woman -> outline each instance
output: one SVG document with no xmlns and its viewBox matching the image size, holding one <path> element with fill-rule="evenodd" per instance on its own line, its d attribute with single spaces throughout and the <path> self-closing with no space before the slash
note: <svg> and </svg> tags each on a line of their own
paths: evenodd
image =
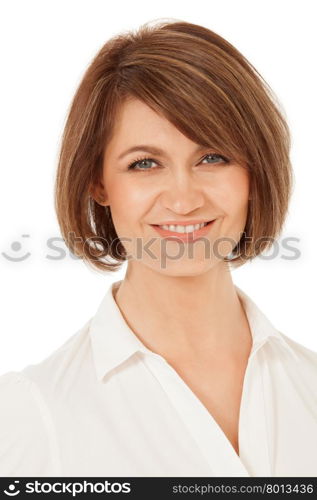
<svg viewBox="0 0 317 500">
<path fill-rule="evenodd" d="M 94 317 L 48 358 L 19 372 L 9 372 L 1 376 L 0 475 L 73 476 L 317 476 L 317 354 L 277 331 L 251 299 L 233 283 L 230 270 L 258 256 L 279 234 L 286 216 L 292 185 L 288 127 L 267 84 L 245 58 L 227 41 L 204 27 L 184 22 L 160 23 L 151 27 L 144 25 L 137 32 L 121 34 L 108 41 L 90 64 L 72 102 L 64 132 L 56 181 L 56 209 L 61 231 L 70 249 L 95 269 L 113 272 L 128 260 L 125 279 L 111 284 Z"/>
</svg>

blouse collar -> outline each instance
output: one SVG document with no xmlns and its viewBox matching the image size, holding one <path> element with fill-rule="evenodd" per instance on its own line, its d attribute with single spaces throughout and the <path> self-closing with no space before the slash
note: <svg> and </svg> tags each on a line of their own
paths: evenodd
<svg viewBox="0 0 317 500">
<path fill-rule="evenodd" d="M 100 380 L 112 370 L 121 364 L 135 353 L 140 352 L 150 355 L 157 355 L 147 348 L 128 326 L 113 296 L 113 291 L 122 281 L 111 283 L 96 312 L 90 322 L 89 331 L 91 341 L 93 358 L 98 380 Z M 247 294 L 235 285 L 237 293 L 243 305 L 249 324 L 253 340 L 250 356 L 254 354 L 259 348 L 267 342 L 276 341 L 297 361 L 298 357 L 294 349 L 290 346 L 282 333 L 277 330 Z"/>
</svg>

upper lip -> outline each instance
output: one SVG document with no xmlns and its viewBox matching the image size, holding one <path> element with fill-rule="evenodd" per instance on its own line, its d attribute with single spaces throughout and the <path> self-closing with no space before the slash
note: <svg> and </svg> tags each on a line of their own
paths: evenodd
<svg viewBox="0 0 317 500">
<path fill-rule="evenodd" d="M 177 220 L 171 221 L 158 222 L 157 224 L 152 224 L 155 225 L 192 225 L 210 222 L 211 221 L 215 219 L 201 220 L 201 219 L 199 220 L 189 220 L 183 221 L 185 220 L 179 221 L 175 221 Z"/>
</svg>

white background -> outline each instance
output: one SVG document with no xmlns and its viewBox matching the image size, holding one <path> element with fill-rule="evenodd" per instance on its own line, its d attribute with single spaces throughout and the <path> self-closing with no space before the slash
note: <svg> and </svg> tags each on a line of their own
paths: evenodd
<svg viewBox="0 0 317 500">
<path fill-rule="evenodd" d="M 67 249 L 63 260 L 49 260 L 46 255 L 57 256 L 46 244 L 48 238 L 60 236 L 53 204 L 53 190 L 59 145 L 68 107 L 83 74 L 95 54 L 108 39 L 119 32 L 137 28 L 143 23 L 161 18 L 187 21 L 203 25 L 217 32 L 238 48 L 258 70 L 274 90 L 285 111 L 292 133 L 292 158 L 296 182 L 288 217 L 282 237 L 294 237 L 300 240 L 295 244 L 302 254 L 298 260 L 282 260 L 281 255 L 291 255 L 285 251 L 272 261 L 257 259 L 232 272 L 234 282 L 250 295 L 277 328 L 288 336 L 312 349 L 317 351 L 315 250 L 317 246 L 316 233 L 316 122 L 317 108 L 316 87 L 316 17 L 313 12 L 315 1 L 204 1 L 186 2 L 177 0 L 156 2 L 124 1 L 29 1 L 1 2 L 0 23 L 1 65 L 0 91 L 1 107 L 0 119 L 1 133 L 1 197 L 0 283 L 1 299 L 0 373 L 20 369 L 29 364 L 41 361 L 85 324 L 95 312 L 110 283 L 123 277 L 125 269 L 116 274 L 102 274 L 93 271 L 80 261 L 71 258 Z M 4 255 L 16 258 L 29 253 L 29 257 L 19 262 L 13 262 Z M 20 243 L 20 251 L 10 247 L 15 242 Z"/>
</svg>

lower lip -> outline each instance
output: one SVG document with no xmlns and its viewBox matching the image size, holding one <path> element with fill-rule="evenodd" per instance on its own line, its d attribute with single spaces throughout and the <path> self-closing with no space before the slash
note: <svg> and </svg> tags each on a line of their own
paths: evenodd
<svg viewBox="0 0 317 500">
<path fill-rule="evenodd" d="M 192 242 L 206 235 L 215 221 L 215 219 L 206 225 L 199 229 L 189 233 L 180 233 L 167 230 L 163 229 L 156 225 L 151 225 L 160 235 L 166 239 L 171 239 L 169 240 L 175 241 L 175 239 L 185 242 Z"/>
</svg>

